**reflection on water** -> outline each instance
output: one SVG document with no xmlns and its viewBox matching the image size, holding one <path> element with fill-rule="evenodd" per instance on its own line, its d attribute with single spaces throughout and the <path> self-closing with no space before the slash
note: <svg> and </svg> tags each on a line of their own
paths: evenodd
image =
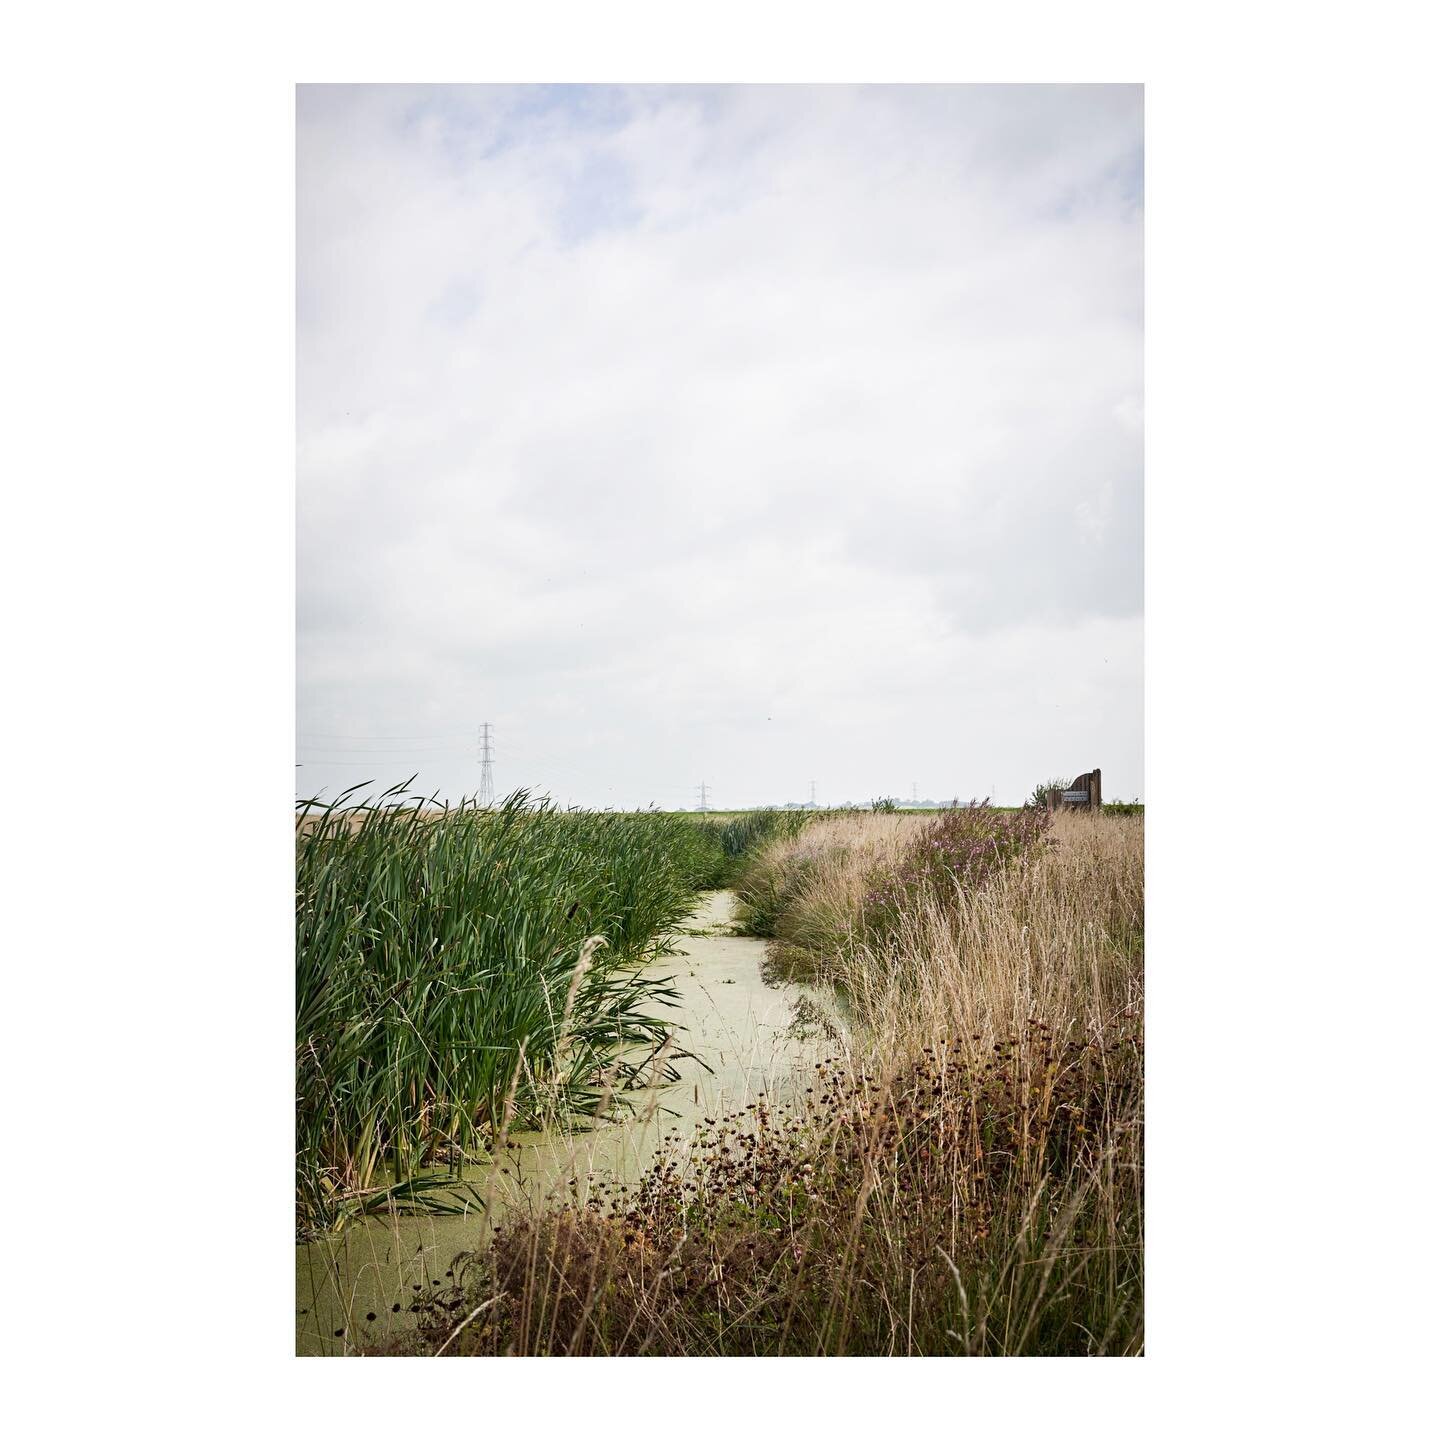
<svg viewBox="0 0 1440 1440">
<path fill-rule="evenodd" d="M 706 895 L 679 942 L 678 952 L 655 963 L 656 973 L 673 975 L 681 998 L 674 1014 L 685 1029 L 681 1042 L 710 1068 L 691 1060 L 679 1060 L 680 1081 L 637 1097 L 635 1116 L 583 1134 L 514 1134 L 498 1163 L 466 1168 L 467 1210 L 463 1215 L 398 1217 L 353 1223 L 342 1235 L 296 1247 L 297 1353 L 334 1355 L 401 1316 L 417 1293 L 445 1283 L 455 1254 L 479 1247 L 500 1214 L 521 1207 L 538 1206 L 576 1180 L 581 1201 L 602 1178 L 628 1181 L 639 1175 L 670 1129 L 688 1135 L 702 1118 L 740 1109 L 761 1095 L 783 1102 L 797 1077 L 836 1045 L 822 1036 L 836 1024 L 835 1000 L 826 991 L 798 984 L 767 986 L 761 976 L 764 942 L 730 934 L 733 895 L 722 891 Z M 797 1004 L 806 1023 L 796 1025 Z"/>
</svg>

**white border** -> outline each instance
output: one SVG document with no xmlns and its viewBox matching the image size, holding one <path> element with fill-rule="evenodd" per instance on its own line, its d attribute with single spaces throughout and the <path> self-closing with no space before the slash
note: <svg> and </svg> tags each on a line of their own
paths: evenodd
<svg viewBox="0 0 1440 1440">
<path fill-rule="evenodd" d="M 1428 651 L 1415 627 L 1427 574 L 1435 451 L 1420 422 L 1433 406 L 1435 214 L 1424 136 L 1437 133 L 1415 10 L 1234 6 L 668 5 L 386 5 L 79 7 L 12 20 L 5 122 L 11 148 L 6 391 L 17 419 L 5 585 L 22 679 L 7 708 L 21 872 L 11 946 L 9 1094 L 31 1142 L 10 1152 L 19 1176 L 12 1308 L 36 1304 L 23 1380 L 67 1426 L 142 1405 L 154 1434 L 263 1422 L 465 1423 L 464 1401 L 363 1366 L 340 1374 L 289 1357 L 289 814 L 293 673 L 293 90 L 295 80 L 1144 80 L 1148 115 L 1147 796 L 1150 802 L 1150 1358 L 1134 1363 L 869 1363 L 604 1366 L 537 1376 L 474 1372 L 482 1422 L 565 1428 L 576 1422 L 848 1433 L 930 1424 L 1086 1434 L 1198 1427 L 1403 1430 L 1430 1242 L 1419 1164 L 1426 1142 L 1404 1115 L 1432 984 L 1429 930 L 1405 904 L 1433 885 L 1417 798 L 1428 795 Z"/>
</svg>

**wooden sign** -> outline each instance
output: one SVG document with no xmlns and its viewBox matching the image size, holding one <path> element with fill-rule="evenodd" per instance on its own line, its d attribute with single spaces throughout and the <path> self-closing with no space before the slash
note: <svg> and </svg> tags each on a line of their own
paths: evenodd
<svg viewBox="0 0 1440 1440">
<path fill-rule="evenodd" d="M 1052 810 L 1062 806 L 1100 810 L 1102 805 L 1101 792 L 1101 770 L 1097 768 L 1077 776 L 1069 788 L 1062 791 L 1053 787 L 1048 793 L 1048 806 Z"/>
</svg>

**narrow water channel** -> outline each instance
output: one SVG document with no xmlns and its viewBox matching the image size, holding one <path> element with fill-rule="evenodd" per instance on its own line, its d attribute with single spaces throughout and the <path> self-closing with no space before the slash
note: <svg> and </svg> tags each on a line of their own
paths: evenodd
<svg viewBox="0 0 1440 1440">
<path fill-rule="evenodd" d="M 762 975 L 765 942 L 732 933 L 733 894 L 724 891 L 708 893 L 677 940 L 677 952 L 654 962 L 654 973 L 672 976 L 680 997 L 680 1008 L 665 1012 L 684 1028 L 680 1039 L 698 1059 L 678 1061 L 679 1081 L 642 1097 L 633 1116 L 582 1134 L 514 1134 L 515 1147 L 495 1164 L 468 1168 L 464 1179 L 484 1198 L 463 1215 L 398 1217 L 357 1223 L 338 1236 L 296 1247 L 296 1344 L 299 1355 L 341 1354 L 389 1323 L 397 1304 L 403 1317 L 416 1291 L 444 1278 L 456 1253 L 482 1246 L 498 1216 L 526 1207 L 538 1208 L 558 1193 L 569 1199 L 568 1180 L 577 1179 L 582 1201 L 591 1185 L 607 1177 L 627 1181 L 640 1174 L 670 1129 L 688 1137 L 702 1118 L 739 1110 L 761 1095 L 780 1104 L 819 1057 L 834 1052 L 841 1022 L 834 997 L 827 991 L 797 984 L 767 985 Z"/>
</svg>

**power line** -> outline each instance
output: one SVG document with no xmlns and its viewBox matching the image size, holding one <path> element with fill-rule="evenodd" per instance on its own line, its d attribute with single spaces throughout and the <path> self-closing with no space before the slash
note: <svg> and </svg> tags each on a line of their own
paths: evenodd
<svg viewBox="0 0 1440 1440">
<path fill-rule="evenodd" d="M 369 760 L 347 760 L 313 759 L 309 762 L 300 762 L 304 767 L 313 768 L 365 768 L 379 771 L 382 767 L 373 765 Z M 393 770 L 411 770 L 411 766 L 396 766 Z M 419 773 L 419 767 L 414 767 L 414 773 Z"/>
<path fill-rule="evenodd" d="M 372 740 L 402 742 L 421 741 L 442 741 L 463 740 L 469 737 L 465 732 L 448 732 L 414 735 L 407 734 L 391 735 L 344 734 L 336 732 L 321 732 L 310 730 L 302 730 L 297 733 L 319 739 L 328 739 L 345 741 L 354 740 Z"/>
<path fill-rule="evenodd" d="M 306 753 L 351 756 L 376 756 L 382 758 L 389 756 L 424 755 L 453 755 L 470 754 L 469 748 L 461 745 L 443 746 L 404 746 L 380 748 L 323 744 L 301 741 L 296 748 Z"/>
<path fill-rule="evenodd" d="M 708 788 L 706 782 L 702 781 L 698 787 L 699 799 L 699 811 L 704 812 L 709 809 L 708 800 Z"/>
</svg>

